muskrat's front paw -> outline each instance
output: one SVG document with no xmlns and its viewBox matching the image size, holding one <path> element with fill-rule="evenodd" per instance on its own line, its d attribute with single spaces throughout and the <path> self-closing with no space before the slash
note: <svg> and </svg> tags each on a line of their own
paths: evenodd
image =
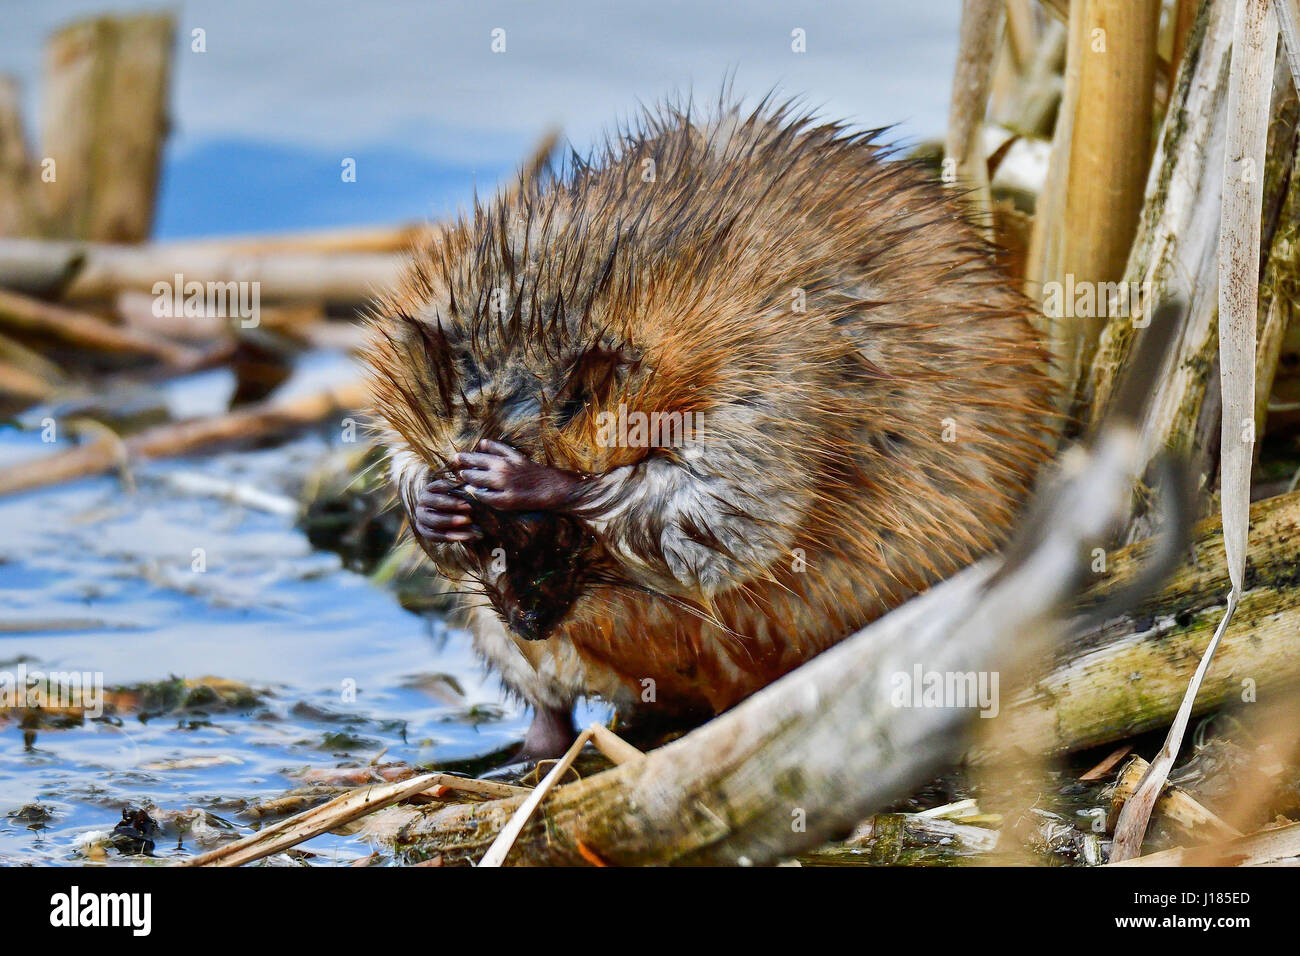
<svg viewBox="0 0 1300 956">
<path fill-rule="evenodd" d="M 472 452 L 464 452 L 456 455 L 451 464 L 465 485 L 466 494 L 498 510 L 544 510 L 557 507 L 570 499 L 582 479 L 567 471 L 535 463 L 512 447 L 483 438 Z"/>
<path fill-rule="evenodd" d="M 454 493 L 460 486 L 448 478 L 440 478 L 429 481 L 417 493 L 412 518 L 412 524 L 416 533 L 426 540 L 433 542 L 462 542 L 476 540 L 482 535 L 473 524 L 470 504 Z"/>
</svg>

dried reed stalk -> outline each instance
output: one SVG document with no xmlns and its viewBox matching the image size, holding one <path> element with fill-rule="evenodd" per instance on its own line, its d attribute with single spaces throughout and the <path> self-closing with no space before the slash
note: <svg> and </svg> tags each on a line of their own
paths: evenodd
<svg viewBox="0 0 1300 956">
<path fill-rule="evenodd" d="M 964 0 L 957 62 L 954 76 L 945 151 L 945 161 L 955 161 L 957 182 L 964 189 L 969 190 L 967 197 L 979 222 L 988 222 L 990 211 L 989 181 L 981 134 L 988 104 L 991 80 L 1003 18 L 1003 0 Z"/>
<path fill-rule="evenodd" d="M 1126 803 L 1116 825 L 1111 860 L 1119 862 L 1139 855 L 1151 813 L 1177 756 L 1198 693 L 1221 640 L 1242 597 L 1250 510 L 1250 476 L 1255 438 L 1255 361 L 1262 193 L 1267 141 L 1267 124 L 1278 27 L 1271 0 L 1238 0 L 1234 25 L 1228 104 L 1230 118 L 1226 143 L 1219 256 L 1219 358 L 1222 399 L 1220 476 L 1225 561 L 1231 584 L 1227 608 L 1189 686 L 1165 742 L 1132 797 Z"/>
<path fill-rule="evenodd" d="M 1071 131 L 1062 216 L 1054 221 L 1044 220 L 1043 227 L 1057 234 L 1046 241 L 1057 250 L 1039 279 L 1081 288 L 1115 282 L 1123 275 L 1143 202 L 1149 162 L 1160 0 L 1080 0 L 1071 7 L 1073 39 L 1069 53 L 1077 58 L 1077 93 L 1072 102 Z M 1080 314 L 1068 307 L 1048 316 L 1053 351 L 1066 389 L 1068 411 L 1074 412 L 1082 398 L 1081 384 L 1095 352 L 1105 318 Z M 1054 163 L 1066 157 L 1054 153 Z M 1047 207 L 1048 215 L 1062 207 Z"/>
<path fill-rule="evenodd" d="M 183 867 L 235 867 L 278 853 L 390 805 L 418 794 L 443 788 L 466 791 L 499 798 L 527 792 L 523 789 L 489 781 L 471 780 L 441 773 L 428 773 L 402 781 L 358 787 L 305 812 L 268 826 L 251 835 L 176 864 Z"/>
</svg>

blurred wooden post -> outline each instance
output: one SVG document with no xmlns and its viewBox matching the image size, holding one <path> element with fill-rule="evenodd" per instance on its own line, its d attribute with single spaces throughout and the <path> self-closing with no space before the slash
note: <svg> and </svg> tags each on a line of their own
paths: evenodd
<svg viewBox="0 0 1300 956">
<path fill-rule="evenodd" d="M 42 177 L 39 190 L 50 236 L 116 242 L 137 242 L 147 238 L 152 225 L 161 152 L 167 126 L 167 107 L 174 24 L 171 15 L 149 14 L 78 21 L 56 32 L 47 43 L 44 84 L 41 174 L 48 176 L 48 162 L 53 160 L 53 182 Z"/>
<path fill-rule="evenodd" d="M 34 224 L 32 220 L 32 198 L 34 194 L 31 162 L 22 125 L 19 84 L 12 77 L 0 75 L 0 236 L 16 236 L 30 234 Z"/>
</svg>

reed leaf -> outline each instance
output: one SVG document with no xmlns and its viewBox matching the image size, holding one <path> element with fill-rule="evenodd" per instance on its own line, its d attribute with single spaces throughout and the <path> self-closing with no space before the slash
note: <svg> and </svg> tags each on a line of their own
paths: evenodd
<svg viewBox="0 0 1300 956">
<path fill-rule="evenodd" d="M 1250 475 L 1254 443 L 1255 349 L 1262 193 L 1272 75 L 1279 25 L 1270 0 L 1238 0 L 1234 25 L 1228 104 L 1229 123 L 1225 155 L 1219 253 L 1219 350 L 1222 403 L 1221 442 L 1221 503 L 1226 562 L 1231 588 L 1225 613 L 1188 687 L 1165 742 L 1117 821 L 1111 860 L 1118 863 L 1138 856 L 1152 811 L 1177 756 L 1195 700 L 1215 652 L 1241 598 L 1249 522 Z"/>
</svg>

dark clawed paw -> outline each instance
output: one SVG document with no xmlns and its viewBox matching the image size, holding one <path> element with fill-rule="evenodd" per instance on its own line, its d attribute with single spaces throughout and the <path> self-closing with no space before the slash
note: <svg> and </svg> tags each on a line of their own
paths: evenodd
<svg viewBox="0 0 1300 956">
<path fill-rule="evenodd" d="M 426 540 L 443 543 L 472 541 L 481 538 L 482 534 L 472 521 L 470 504 L 459 495 L 459 485 L 448 478 L 439 478 L 429 482 L 418 491 L 412 516 L 412 524 L 416 532 Z"/>
<path fill-rule="evenodd" d="M 576 477 L 564 471 L 535 463 L 518 451 L 501 443 L 484 439 L 472 451 L 457 454 L 450 464 L 464 484 L 467 496 L 500 510 L 533 510 L 554 507 L 566 499 L 577 481 Z"/>
</svg>

